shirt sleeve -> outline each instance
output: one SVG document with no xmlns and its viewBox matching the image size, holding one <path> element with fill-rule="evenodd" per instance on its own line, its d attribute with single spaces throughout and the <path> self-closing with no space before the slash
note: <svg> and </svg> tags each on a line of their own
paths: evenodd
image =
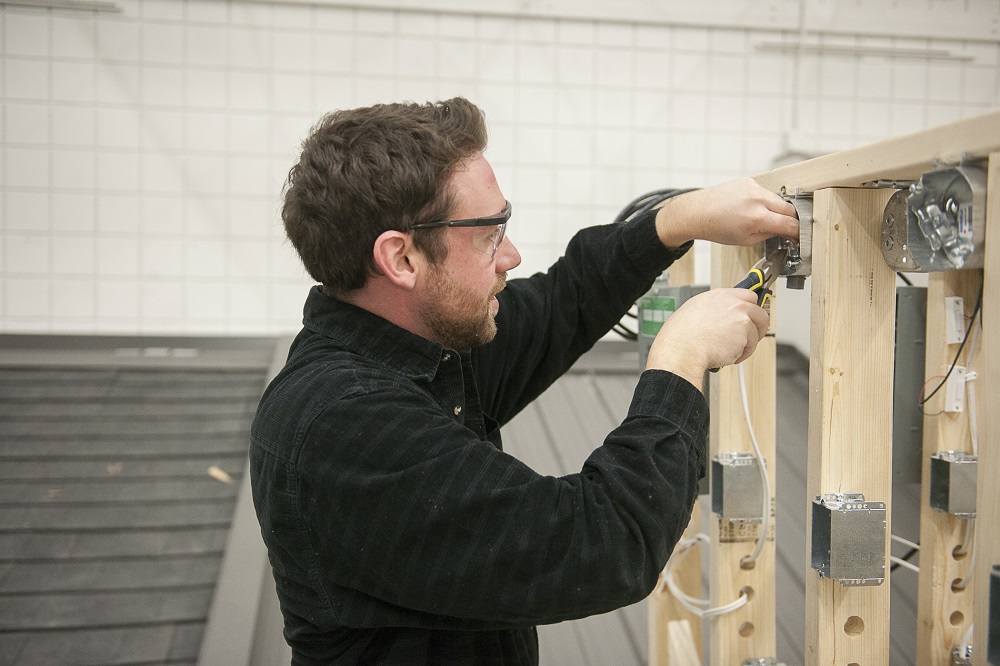
<svg viewBox="0 0 1000 666">
<path fill-rule="evenodd" d="M 546 272 L 524 279 L 511 280 L 499 295 L 500 307 L 497 317 L 498 334 L 491 343 L 474 349 L 473 354 L 484 410 L 503 425 L 547 388 L 619 321 L 640 296 L 648 290 L 657 276 L 692 246 L 691 241 L 676 249 L 665 248 L 658 238 L 655 227 L 656 210 L 651 210 L 628 222 L 587 228 L 577 233 L 569 243 L 565 254 Z"/>
<path fill-rule="evenodd" d="M 625 420 L 587 460 L 579 473 L 558 477 L 543 476 L 479 438 L 416 391 L 366 392 L 338 401 L 335 416 L 318 415 L 308 429 L 298 468 L 311 470 L 301 477 L 300 507 L 313 538 L 323 588 L 339 618 L 379 625 L 474 629 L 536 625 L 592 615 L 633 603 L 647 596 L 688 521 L 703 464 L 699 444 L 707 436 L 708 407 L 702 394 L 685 380 L 664 371 L 647 371 L 641 376 Z"/>
</svg>

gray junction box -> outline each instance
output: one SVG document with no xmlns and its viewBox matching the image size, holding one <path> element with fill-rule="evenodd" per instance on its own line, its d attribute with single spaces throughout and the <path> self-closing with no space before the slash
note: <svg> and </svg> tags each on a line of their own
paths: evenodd
<svg viewBox="0 0 1000 666">
<path fill-rule="evenodd" d="M 868 586 L 881 585 L 885 579 L 886 549 L 886 507 L 884 502 L 866 501 L 863 495 L 858 493 L 844 494 L 826 494 L 812 502 L 812 517 L 811 567 L 818 571 L 820 575 L 837 580 L 844 586 Z"/>
</svg>

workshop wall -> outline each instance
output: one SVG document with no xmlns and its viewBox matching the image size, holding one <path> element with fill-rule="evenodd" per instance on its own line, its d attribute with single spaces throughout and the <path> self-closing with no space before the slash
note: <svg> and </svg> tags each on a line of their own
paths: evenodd
<svg viewBox="0 0 1000 666">
<path fill-rule="evenodd" d="M 121 14 L 0 7 L 0 97 L 4 109 L 0 126 L 0 332 L 259 334 L 297 330 L 308 280 L 283 236 L 278 215 L 281 185 L 301 139 L 323 111 L 396 99 L 425 100 L 465 95 L 485 108 L 491 132 L 490 158 L 514 211 L 509 232 L 525 260 L 514 276 L 541 270 L 560 254 L 568 237 L 579 227 L 609 220 L 632 197 L 655 188 L 701 186 L 767 170 L 780 159 L 844 149 L 983 112 L 1000 104 L 1000 46 L 997 41 L 817 34 L 797 31 L 658 24 L 209 0 L 118 0 Z M 803 350 L 809 344 L 793 326 L 784 334 Z M 708 261 L 699 261 L 698 275 L 708 281 Z"/>
</svg>

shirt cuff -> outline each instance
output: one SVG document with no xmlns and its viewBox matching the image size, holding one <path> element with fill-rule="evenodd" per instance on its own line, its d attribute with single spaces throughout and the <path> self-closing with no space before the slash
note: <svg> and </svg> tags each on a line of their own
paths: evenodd
<svg viewBox="0 0 1000 666">
<path fill-rule="evenodd" d="M 625 224 L 623 239 L 624 244 L 636 267 L 643 272 L 657 273 L 684 255 L 693 245 L 693 241 L 688 241 L 677 248 L 668 248 L 663 245 L 657 233 L 655 222 L 658 209 L 654 208 L 638 215 Z"/>
</svg>

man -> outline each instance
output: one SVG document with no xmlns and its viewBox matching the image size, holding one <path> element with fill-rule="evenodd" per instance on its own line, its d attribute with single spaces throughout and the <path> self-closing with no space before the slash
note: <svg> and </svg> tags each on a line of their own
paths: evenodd
<svg viewBox="0 0 1000 666">
<path fill-rule="evenodd" d="M 743 245 L 797 232 L 793 206 L 747 180 L 681 195 L 625 224 L 583 229 L 548 273 L 506 283 L 506 273 L 521 261 L 505 231 L 512 212 L 483 153 L 487 138 L 482 112 L 461 97 L 437 104 L 384 105 L 329 114 L 314 128 L 288 178 L 283 211 L 286 232 L 318 285 L 307 297 L 302 328 L 283 368 L 262 399 L 252 428 L 251 469 L 254 494 L 295 664 L 535 664 L 538 660 L 536 625 L 603 613 L 646 597 L 687 522 L 705 464 L 698 449 L 708 433 L 708 407 L 700 389 L 705 371 L 748 358 L 767 329 L 767 316 L 747 290 L 714 290 L 689 301 L 672 316 L 656 338 L 626 418 L 595 450 L 578 474 L 545 478 L 502 451 L 499 428 L 568 369 L 696 238 Z"/>
</svg>

